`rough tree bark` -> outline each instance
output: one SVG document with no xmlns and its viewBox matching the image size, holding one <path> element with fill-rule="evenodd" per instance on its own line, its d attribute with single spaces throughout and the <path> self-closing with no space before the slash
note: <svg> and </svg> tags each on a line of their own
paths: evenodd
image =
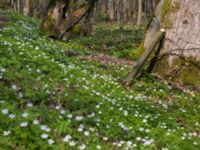
<svg viewBox="0 0 200 150">
<path fill-rule="evenodd" d="M 42 23 L 42 29 L 47 32 L 48 35 L 54 38 L 58 39 L 62 39 L 65 33 L 69 31 L 87 15 L 89 14 L 94 7 L 97 0 L 89 0 L 84 2 L 80 7 L 76 9 L 71 13 L 67 16 L 65 15 L 68 9 L 68 0 L 65 0 L 61 1 L 53 1 L 51 2 L 48 10 L 48 14 L 45 18 Z"/>
<path fill-rule="evenodd" d="M 156 61 L 157 61 L 153 71 L 157 74 L 163 77 L 177 82 L 181 84 L 196 85 L 200 85 L 200 35 L 200 25 L 199 27 L 200 21 L 200 1 L 194 0 L 161 0 L 159 5 L 156 11 L 156 17 L 154 18 L 146 35 L 145 43 L 144 47 L 148 47 L 149 41 L 151 41 L 152 35 L 160 28 L 166 29 L 166 34 L 164 44 Z"/>
</svg>

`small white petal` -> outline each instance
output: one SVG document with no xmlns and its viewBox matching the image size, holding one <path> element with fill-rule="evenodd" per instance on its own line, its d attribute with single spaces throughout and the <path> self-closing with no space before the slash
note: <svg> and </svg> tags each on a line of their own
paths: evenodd
<svg viewBox="0 0 200 150">
<path fill-rule="evenodd" d="M 54 142 L 54 140 L 50 139 L 48 141 L 49 146 L 50 144 L 51 146 Z"/>
<path fill-rule="evenodd" d="M 48 134 L 42 134 L 41 137 L 43 139 L 47 139 L 48 138 Z"/>
<path fill-rule="evenodd" d="M 6 136 L 7 136 L 11 134 L 11 131 L 9 130 L 7 131 L 3 131 L 3 135 Z"/>
</svg>

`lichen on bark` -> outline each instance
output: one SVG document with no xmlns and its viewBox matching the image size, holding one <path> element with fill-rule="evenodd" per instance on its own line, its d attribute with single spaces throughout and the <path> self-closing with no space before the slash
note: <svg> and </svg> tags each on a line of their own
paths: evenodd
<svg viewBox="0 0 200 150">
<path fill-rule="evenodd" d="M 162 9 L 161 20 L 162 24 L 161 26 L 166 29 L 171 28 L 173 24 L 173 22 L 170 17 L 171 14 L 174 13 L 178 12 L 178 11 L 180 8 L 180 1 L 164 0 L 163 6 Z"/>
</svg>

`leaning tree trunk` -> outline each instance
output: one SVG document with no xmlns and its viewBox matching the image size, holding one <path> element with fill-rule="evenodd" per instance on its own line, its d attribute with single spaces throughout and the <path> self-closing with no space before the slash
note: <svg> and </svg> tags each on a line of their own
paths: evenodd
<svg viewBox="0 0 200 150">
<path fill-rule="evenodd" d="M 155 33 L 162 28 L 166 29 L 166 34 L 162 49 L 161 48 L 160 54 L 155 58 L 156 62 L 153 71 L 162 77 L 167 78 L 173 81 L 179 82 L 180 84 L 193 85 L 200 85 L 200 25 L 200 0 L 161 0 L 157 8 L 156 12 L 156 16 L 153 20 L 146 35 L 146 38 L 144 46 L 146 48 L 148 47 L 154 34 Z"/>
</svg>

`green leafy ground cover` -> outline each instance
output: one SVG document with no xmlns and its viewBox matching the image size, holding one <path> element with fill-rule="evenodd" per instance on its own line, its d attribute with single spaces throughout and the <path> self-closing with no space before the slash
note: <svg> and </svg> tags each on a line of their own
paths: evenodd
<svg viewBox="0 0 200 150">
<path fill-rule="evenodd" d="M 124 31 L 122 35 L 120 33 L 119 25 L 115 24 L 103 23 L 99 23 L 94 26 L 93 35 L 94 36 L 88 37 L 82 37 L 74 38 L 69 42 L 74 43 L 78 43 L 88 49 L 93 53 L 102 53 L 115 56 L 119 58 L 126 58 L 131 59 L 130 54 L 133 50 L 137 48 L 141 41 L 143 37 L 143 29 L 141 28 L 134 28 L 132 24 L 129 24 L 124 27 Z"/>
<path fill-rule="evenodd" d="M 132 149 L 185 150 L 200 150 L 200 94 L 188 90 L 184 92 L 173 90 L 169 87 L 160 83 L 152 78 L 147 76 L 135 82 L 133 87 L 129 89 L 124 88 L 120 82 L 130 69 L 122 66 L 106 66 L 96 63 L 84 61 L 78 57 L 67 57 L 64 51 L 69 50 L 77 51 L 84 55 L 92 52 L 78 43 L 64 43 L 48 39 L 39 29 L 39 20 L 35 20 L 31 18 L 10 14 L 9 21 L 5 27 L 0 29 L 0 149 L 5 150 L 13 149 L 28 150 L 44 149 L 53 150 L 71 150 L 84 149 L 91 150 L 100 149 L 105 150 L 122 149 Z"/>
</svg>

